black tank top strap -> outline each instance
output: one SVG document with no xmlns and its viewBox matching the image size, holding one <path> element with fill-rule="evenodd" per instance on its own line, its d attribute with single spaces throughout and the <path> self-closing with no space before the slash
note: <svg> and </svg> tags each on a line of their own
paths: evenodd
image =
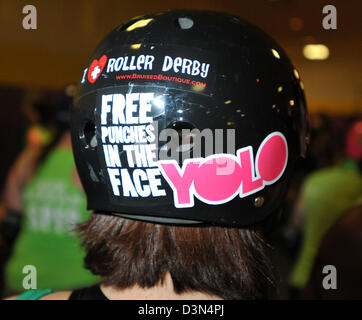
<svg viewBox="0 0 362 320">
<path fill-rule="evenodd" d="M 100 287 L 99 283 L 90 287 L 83 288 L 75 290 L 70 294 L 69 300 L 108 300 L 108 299 L 103 293 L 100 288 Z"/>
</svg>

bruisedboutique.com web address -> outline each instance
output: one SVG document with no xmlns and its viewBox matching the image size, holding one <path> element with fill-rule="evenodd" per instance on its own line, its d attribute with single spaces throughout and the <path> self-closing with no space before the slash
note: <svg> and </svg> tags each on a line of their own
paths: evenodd
<svg viewBox="0 0 362 320">
<path fill-rule="evenodd" d="M 116 79 L 118 80 L 131 79 L 144 79 L 155 80 L 170 81 L 188 84 L 201 87 L 206 87 L 206 83 L 204 82 L 197 81 L 186 78 L 182 78 L 178 77 L 168 76 L 161 74 L 146 75 L 134 73 L 133 74 L 121 75 L 116 75 Z"/>
</svg>

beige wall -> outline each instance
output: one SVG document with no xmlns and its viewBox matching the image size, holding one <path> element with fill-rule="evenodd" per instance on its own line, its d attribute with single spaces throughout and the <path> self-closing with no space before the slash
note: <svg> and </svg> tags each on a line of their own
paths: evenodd
<svg viewBox="0 0 362 320">
<path fill-rule="evenodd" d="M 132 17 L 150 12 L 176 8 L 199 8 L 224 11 L 237 15 L 258 25 L 275 38 L 286 49 L 300 73 L 304 82 L 308 100 L 311 111 L 319 111 L 331 113 L 342 113 L 362 112 L 362 82 L 361 78 L 362 64 L 362 21 L 361 16 L 362 4 L 360 0 L 329 1 L 313 0 L 258 0 L 254 1 L 238 0 L 182 0 L 176 1 L 142 0 L 0 0 L 0 35 L 1 51 L 0 84 L 33 87 L 58 88 L 67 83 L 77 81 L 89 56 L 100 40 L 116 26 Z M 329 60 L 316 62 L 306 60 L 302 55 L 305 36 L 312 36 L 319 42 L 327 44 L 331 51 Z M 327 31 L 322 28 L 322 7 L 326 4 L 335 4 L 338 11 L 338 29 L 334 31 Z M 28 4 L 36 5 L 38 13 L 38 29 L 26 31 L 22 27 L 22 7 Z M 289 18 L 298 16 L 304 20 L 304 29 L 296 32 L 289 29 Z"/>
</svg>

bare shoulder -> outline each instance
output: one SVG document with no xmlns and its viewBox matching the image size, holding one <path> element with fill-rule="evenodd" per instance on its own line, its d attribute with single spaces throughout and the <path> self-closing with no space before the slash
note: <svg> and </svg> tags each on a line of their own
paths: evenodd
<svg viewBox="0 0 362 320">
<path fill-rule="evenodd" d="M 59 291 L 61 292 L 55 292 L 44 296 L 39 300 L 68 300 L 72 292 L 73 291 Z"/>
<path fill-rule="evenodd" d="M 20 295 L 13 295 L 15 296 L 11 296 L 3 299 L 4 300 L 16 300 L 16 298 Z"/>
<path fill-rule="evenodd" d="M 39 300 L 68 300 L 72 292 L 73 291 L 59 291 L 61 292 L 56 292 L 48 294 L 40 298 Z M 19 295 L 15 295 L 2 299 L 5 300 L 16 300 Z"/>
<path fill-rule="evenodd" d="M 39 300 L 68 300 L 70 295 L 71 295 L 72 291 L 59 291 L 61 292 L 56 292 L 48 294 L 40 298 Z M 2 299 L 5 300 L 16 300 L 19 295 L 15 295 Z"/>
</svg>

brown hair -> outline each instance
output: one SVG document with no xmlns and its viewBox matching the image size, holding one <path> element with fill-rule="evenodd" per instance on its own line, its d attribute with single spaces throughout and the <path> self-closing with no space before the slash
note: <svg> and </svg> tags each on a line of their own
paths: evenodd
<svg viewBox="0 0 362 320">
<path fill-rule="evenodd" d="M 103 284 L 112 285 L 119 289 L 123 289 L 137 285 L 144 288 L 153 286 L 163 281 L 166 271 L 170 273 L 176 293 L 195 291 L 216 295 L 224 299 L 267 299 L 275 296 L 275 274 L 266 252 L 268 248 L 257 230 L 216 227 L 197 227 L 169 226 L 131 220 L 104 214 L 92 214 L 88 221 L 78 226 L 78 231 L 83 239 L 83 244 L 86 250 L 85 266 L 94 273 L 101 276 Z"/>
</svg>

